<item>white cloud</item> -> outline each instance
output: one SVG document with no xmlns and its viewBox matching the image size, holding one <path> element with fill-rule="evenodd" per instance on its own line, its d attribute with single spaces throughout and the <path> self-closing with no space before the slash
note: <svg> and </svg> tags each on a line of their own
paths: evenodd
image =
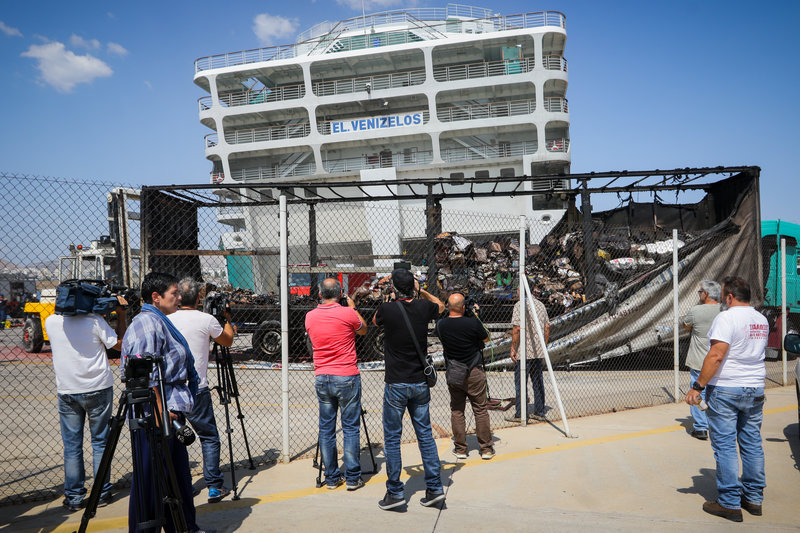
<svg viewBox="0 0 800 533">
<path fill-rule="evenodd" d="M 96 50 L 100 48 L 101 44 L 97 39 L 86 40 L 80 36 L 75 34 L 72 34 L 69 41 L 73 48 L 82 48 L 90 50 Z"/>
<path fill-rule="evenodd" d="M 124 56 L 128 54 L 128 50 L 121 45 L 110 41 L 107 45 L 107 49 L 109 53 L 121 56 Z"/>
<path fill-rule="evenodd" d="M 7 26 L 4 22 L 0 21 L 0 30 L 7 36 L 12 37 L 16 36 L 17 37 L 23 37 L 23 35 L 19 29 L 13 27 Z"/>
<path fill-rule="evenodd" d="M 21 57 L 29 57 L 38 60 L 37 68 L 40 72 L 42 80 L 62 92 L 70 92 L 78 83 L 88 83 L 99 77 L 107 77 L 112 75 L 113 71 L 105 62 L 91 55 L 77 55 L 71 51 L 67 50 L 64 44 L 60 42 L 50 42 L 42 45 L 31 45 L 28 50 L 22 53 Z"/>
<path fill-rule="evenodd" d="M 253 30 L 259 40 L 266 44 L 271 44 L 277 39 L 281 39 L 292 36 L 296 33 L 299 23 L 297 19 L 289 19 L 280 16 L 265 14 L 259 14 L 254 19 Z"/>
<path fill-rule="evenodd" d="M 367 13 L 378 10 L 378 11 L 389 8 L 393 6 L 401 6 L 410 7 L 416 5 L 418 1 L 396 0 L 364 0 L 364 8 Z M 337 0 L 338 4 L 349 8 L 361 12 L 362 8 L 362 0 Z"/>
</svg>

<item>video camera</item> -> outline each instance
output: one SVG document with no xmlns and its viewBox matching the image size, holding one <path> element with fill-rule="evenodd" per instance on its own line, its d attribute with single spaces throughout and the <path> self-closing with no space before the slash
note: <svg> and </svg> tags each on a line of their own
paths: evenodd
<svg viewBox="0 0 800 533">
<path fill-rule="evenodd" d="M 204 312 L 210 314 L 216 318 L 220 324 L 224 326 L 227 320 L 225 316 L 226 311 L 230 311 L 229 296 L 227 293 L 218 292 L 212 290 L 204 297 L 203 308 Z"/>
<path fill-rule="evenodd" d="M 120 305 L 116 295 L 120 294 L 132 296 L 133 291 L 127 287 L 121 286 L 108 285 L 101 280 L 77 279 L 70 279 L 59 284 L 56 289 L 55 314 L 70 316 L 93 313 L 101 315 L 108 315 Z"/>
<path fill-rule="evenodd" d="M 122 371 L 122 380 L 126 385 L 126 390 L 149 390 L 150 376 L 154 368 L 154 364 L 160 364 L 164 357 L 146 353 L 138 357 L 132 356 L 126 358 L 126 363 Z"/>
</svg>

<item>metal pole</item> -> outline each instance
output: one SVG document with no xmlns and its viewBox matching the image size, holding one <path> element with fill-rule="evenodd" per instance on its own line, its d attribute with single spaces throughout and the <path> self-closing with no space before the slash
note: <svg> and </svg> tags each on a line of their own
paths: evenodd
<svg viewBox="0 0 800 533">
<path fill-rule="evenodd" d="M 571 438 L 577 438 L 577 435 L 572 434 L 569 428 L 568 421 L 554 374 L 544 334 L 537 318 L 533 320 L 540 343 L 543 348 L 544 356 L 547 366 L 550 379 L 555 395 L 561 418 L 564 423 L 566 437 Z M 523 287 L 528 298 L 529 310 L 535 318 L 536 315 L 533 303 L 533 297 L 526 279 Z"/>
<path fill-rule="evenodd" d="M 282 448 L 283 462 L 288 464 L 290 459 L 289 442 L 289 382 L 288 367 L 289 345 L 288 270 L 288 235 L 286 198 L 284 194 L 279 197 L 280 223 L 279 233 L 280 243 L 280 278 L 281 338 L 282 366 L 281 370 L 282 382 Z"/>
<path fill-rule="evenodd" d="M 435 256 L 435 238 L 437 234 L 441 232 L 441 208 L 437 200 L 435 201 L 432 190 L 432 185 L 428 185 L 426 200 L 426 254 L 427 272 L 426 276 L 427 282 L 427 291 L 434 295 L 438 295 L 438 274 Z"/>
<path fill-rule="evenodd" d="M 673 229 L 672 241 L 673 261 L 672 269 L 673 279 L 673 353 L 674 360 L 673 362 L 674 368 L 674 399 L 675 403 L 679 403 L 680 399 L 679 394 L 679 321 L 678 272 L 678 229 Z"/>
<path fill-rule="evenodd" d="M 526 292 L 523 285 L 527 283 L 525 268 L 526 248 L 525 243 L 527 224 L 526 216 L 520 215 L 520 221 L 519 290 L 520 341 L 518 349 L 518 362 L 520 370 L 519 374 L 520 408 L 521 426 L 527 426 L 527 366 L 526 362 L 527 356 L 527 327 L 526 313 L 527 309 Z M 534 322 L 537 320 L 534 314 Z"/>
<path fill-rule="evenodd" d="M 787 384 L 787 353 L 782 344 L 787 332 L 787 308 L 786 303 L 787 299 L 786 280 L 787 265 L 786 264 L 786 238 L 781 238 L 780 266 L 781 278 L 781 316 L 782 320 L 781 337 L 780 341 L 782 354 L 782 382 L 785 387 Z"/>
<path fill-rule="evenodd" d="M 581 209 L 583 221 L 584 243 L 584 255 L 586 282 L 586 291 L 587 297 L 592 298 L 596 296 L 594 260 L 595 256 L 593 238 L 592 207 L 590 201 L 590 195 L 588 191 L 588 180 L 584 180 L 581 195 Z"/>
</svg>

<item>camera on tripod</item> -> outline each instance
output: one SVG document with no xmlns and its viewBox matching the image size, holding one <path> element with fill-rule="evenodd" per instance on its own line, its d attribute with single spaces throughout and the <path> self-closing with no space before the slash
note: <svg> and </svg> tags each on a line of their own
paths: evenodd
<svg viewBox="0 0 800 533">
<path fill-rule="evenodd" d="M 101 315 L 109 315 L 120 303 L 116 296 L 126 294 L 131 298 L 135 293 L 126 287 L 109 285 L 100 280 L 78 279 L 70 279 L 59 284 L 56 289 L 55 314 L 70 316 L 93 313 Z"/>
<path fill-rule="evenodd" d="M 230 311 L 229 295 L 226 293 L 215 291 L 210 291 L 205 297 L 203 304 L 203 308 L 204 312 L 210 314 L 216 318 L 220 324 L 224 326 L 227 320 L 226 316 L 226 312 Z"/>
<path fill-rule="evenodd" d="M 126 385 L 126 389 L 130 391 L 135 390 L 149 390 L 150 376 L 155 365 L 163 361 L 163 357 L 150 354 L 143 354 L 138 357 L 130 357 L 126 358 L 126 364 L 122 370 L 122 380 Z"/>
</svg>

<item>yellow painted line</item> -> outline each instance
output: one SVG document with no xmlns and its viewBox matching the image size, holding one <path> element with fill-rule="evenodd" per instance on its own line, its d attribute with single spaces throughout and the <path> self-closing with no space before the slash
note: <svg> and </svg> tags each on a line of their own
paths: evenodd
<svg viewBox="0 0 800 533">
<path fill-rule="evenodd" d="M 476 459 L 459 462 L 442 463 L 442 470 L 450 470 L 513 460 L 544 454 L 586 447 L 684 430 L 683 426 L 676 425 L 614 435 L 581 441 L 580 440 L 541 448 L 524 450 L 497 455 L 491 460 Z M 228 500 L 213 504 L 204 504 L 197 507 L 197 515 L 255 506 L 256 505 L 284 501 L 331 492 L 326 488 L 309 487 L 252 498 L 245 497 L 237 501 Z M 128 527 L 128 516 L 105 519 L 91 519 L 87 531 L 92 532 Z M 52 529 L 50 527 L 21 531 L 22 533 L 47 531 L 51 533 L 70 533 L 78 529 L 79 521 L 71 524 L 63 524 Z M 775 414 L 798 409 L 797 404 L 763 410 L 764 414 Z M 419 472 L 412 475 L 423 475 L 421 464 L 413 467 L 405 467 L 399 479 L 406 480 L 413 476 L 406 473 L 410 470 Z M 387 475 L 374 475 L 364 485 L 384 484 L 387 480 Z M 446 442 L 438 448 L 442 450 L 448 448 L 450 443 Z M 335 490 L 345 490 L 344 486 Z"/>
</svg>

